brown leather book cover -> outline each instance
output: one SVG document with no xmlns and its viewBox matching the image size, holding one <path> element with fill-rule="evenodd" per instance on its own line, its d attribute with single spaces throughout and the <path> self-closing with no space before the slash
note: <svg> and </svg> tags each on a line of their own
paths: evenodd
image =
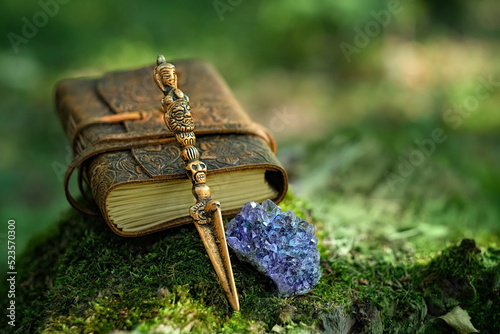
<svg viewBox="0 0 500 334">
<path fill-rule="evenodd" d="M 129 71 L 109 73 L 100 78 L 90 79 L 73 79 L 60 82 L 56 89 L 56 108 L 74 152 L 74 160 L 68 167 L 64 184 L 68 200 L 77 209 L 88 214 L 95 214 L 98 209 L 114 232 L 123 236 L 138 236 L 191 222 L 188 209 L 195 201 L 187 198 L 186 191 L 190 191 L 190 186 L 175 138 L 165 125 L 161 108 L 162 93 L 155 84 L 152 74 L 154 66 Z M 235 215 L 241 207 L 240 201 L 262 201 L 265 194 L 277 203 L 282 200 L 287 190 L 287 174 L 275 156 L 276 146 L 274 140 L 265 128 L 253 122 L 240 106 L 223 80 L 210 64 L 196 60 L 172 61 L 177 70 L 179 88 L 189 96 L 200 157 L 208 166 L 207 184 L 214 188 L 214 198 L 220 199 L 223 216 Z M 88 202 L 87 206 L 75 200 L 68 190 L 69 179 L 77 169 L 80 190 Z M 85 197 L 84 182 L 91 188 L 93 199 Z M 174 202 L 179 208 L 171 208 Z M 177 209 L 176 214 L 169 214 Z"/>
</svg>

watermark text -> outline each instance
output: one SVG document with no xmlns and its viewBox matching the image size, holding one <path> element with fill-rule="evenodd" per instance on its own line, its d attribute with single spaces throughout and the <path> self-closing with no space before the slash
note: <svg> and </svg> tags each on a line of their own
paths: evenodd
<svg viewBox="0 0 500 334">
<path fill-rule="evenodd" d="M 15 220 L 9 220 L 7 223 L 8 232 L 7 249 L 8 270 L 7 275 L 7 282 L 8 288 L 7 295 L 8 301 L 7 312 L 8 324 L 11 326 L 15 326 L 16 312 L 16 303 L 15 299 L 16 287 L 16 278 L 17 274 L 16 267 L 15 234 L 16 223 Z"/>
</svg>

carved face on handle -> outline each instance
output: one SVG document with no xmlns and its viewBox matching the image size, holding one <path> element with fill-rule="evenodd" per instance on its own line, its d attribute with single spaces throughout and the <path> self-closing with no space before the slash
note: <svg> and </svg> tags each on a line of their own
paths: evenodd
<svg viewBox="0 0 500 334">
<path fill-rule="evenodd" d="M 196 161 L 189 162 L 186 166 L 185 168 L 188 175 L 190 179 L 194 182 L 198 184 L 201 184 L 206 182 L 206 178 L 207 168 L 206 164 L 198 160 L 194 160 Z"/>
<path fill-rule="evenodd" d="M 164 86 L 171 87 L 177 87 L 177 78 L 174 67 L 163 67 L 160 72 L 161 80 Z"/>
<path fill-rule="evenodd" d="M 165 114 L 165 121 L 168 127 L 173 133 L 186 132 L 190 132 L 194 130 L 194 121 L 193 121 L 190 108 L 188 104 L 185 100 L 176 100 L 169 105 L 166 113 Z"/>
<path fill-rule="evenodd" d="M 157 59 L 157 65 L 154 70 L 154 74 L 153 76 L 155 81 L 158 86 L 164 93 L 172 88 L 177 88 L 177 77 L 174 64 L 167 63 L 164 56 L 160 55 Z"/>
</svg>

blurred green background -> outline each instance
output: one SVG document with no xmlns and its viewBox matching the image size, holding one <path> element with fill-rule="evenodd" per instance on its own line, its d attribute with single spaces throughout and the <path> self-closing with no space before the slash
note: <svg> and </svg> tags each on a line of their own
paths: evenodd
<svg viewBox="0 0 500 334">
<path fill-rule="evenodd" d="M 415 147 L 414 141 L 429 138 L 436 127 L 445 129 L 449 139 L 432 154 L 430 163 L 419 167 L 420 173 L 434 166 L 454 166 L 461 172 L 452 177 L 440 178 L 444 185 L 412 174 L 412 182 L 421 185 L 420 198 L 433 201 L 456 189 L 453 205 L 477 208 L 477 213 L 465 218 L 459 211 L 443 225 L 452 226 L 457 218 L 465 219 L 465 229 L 447 239 L 440 234 L 442 243 L 464 236 L 479 237 L 484 243 L 497 244 L 499 239 L 498 219 L 500 210 L 500 113 L 498 108 L 500 100 L 500 7 L 495 0 L 438 2 L 429 0 L 395 1 L 368 0 L 357 2 L 347 0 L 247 1 L 116 1 L 96 2 L 43 0 L 39 2 L 4 0 L 1 5 L 0 19 L 3 35 L 0 56 L 0 208 L 2 223 L 0 242 L 5 245 L 7 219 L 16 219 L 18 253 L 34 235 L 49 228 L 68 207 L 61 184 L 65 168 L 71 159 L 68 143 L 54 110 L 53 90 L 57 81 L 68 77 L 95 76 L 110 71 L 150 65 L 161 52 L 169 59 L 201 58 L 214 63 L 251 117 L 269 128 L 278 140 L 281 159 L 289 171 L 295 193 L 321 204 L 321 200 L 336 201 L 351 194 L 342 185 L 364 181 L 349 179 L 349 170 L 337 168 L 344 161 L 352 161 L 352 154 L 367 157 L 354 178 L 372 170 L 371 163 L 379 158 L 369 146 L 373 139 L 389 149 L 395 166 L 401 154 Z M 461 114 L 453 106 L 470 102 L 482 80 L 492 81 L 484 98 Z M 364 150 L 339 150 L 343 143 L 360 142 L 366 141 Z M 379 200 L 399 197 L 396 192 L 375 195 Z M 344 214 L 346 225 L 360 220 L 356 215 Z M 377 205 L 384 208 L 388 202 L 380 201 Z M 4 269 L 6 260 L 2 255 L 0 262 Z M 356 197 L 368 195 L 358 191 Z"/>
</svg>

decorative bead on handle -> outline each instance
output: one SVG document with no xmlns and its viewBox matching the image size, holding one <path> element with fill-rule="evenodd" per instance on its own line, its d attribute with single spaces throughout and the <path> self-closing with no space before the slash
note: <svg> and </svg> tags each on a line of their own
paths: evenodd
<svg viewBox="0 0 500 334">
<path fill-rule="evenodd" d="M 196 138 L 194 132 L 194 123 L 191 113 L 189 99 L 177 86 L 177 77 L 174 65 L 166 62 L 164 56 L 159 55 L 157 59 L 157 65 L 154 70 L 154 80 L 165 95 L 161 102 L 164 113 L 164 120 L 169 130 L 174 134 L 181 151 L 181 156 L 185 164 L 186 173 L 193 185 L 192 190 L 196 203 L 190 208 L 189 213 L 194 222 L 224 290 L 230 303 L 234 310 L 240 309 L 238 296 L 235 285 L 225 234 L 219 201 L 212 200 L 210 188 L 206 183 L 207 171 L 207 165 L 199 159 L 199 153 L 196 147 Z"/>
</svg>

